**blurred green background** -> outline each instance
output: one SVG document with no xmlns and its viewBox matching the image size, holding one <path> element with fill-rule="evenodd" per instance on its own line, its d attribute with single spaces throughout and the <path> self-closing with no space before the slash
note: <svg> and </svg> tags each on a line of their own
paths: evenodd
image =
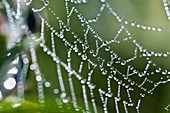
<svg viewBox="0 0 170 113">
<path fill-rule="evenodd" d="M 137 42 L 149 51 L 164 52 L 170 52 L 169 40 L 170 28 L 170 23 L 167 18 L 164 8 L 162 0 L 106 0 L 116 12 L 121 16 L 123 20 L 127 20 L 130 22 L 136 22 L 143 25 L 159 27 L 162 28 L 162 32 L 145 30 L 130 26 L 131 25 L 126 25 L 127 28 Z M 25 100 L 26 100 L 22 106 L 15 109 L 11 106 L 11 100 L 9 103 L 8 98 L 16 98 L 8 96 L 0 103 L 0 112 L 4 113 L 13 112 L 19 112 L 38 113 L 38 111 L 46 113 L 59 112 L 76 112 L 70 102 L 67 104 L 57 105 L 56 100 L 61 101 L 60 97 L 60 93 L 61 93 L 57 74 L 56 69 L 56 64 L 51 57 L 46 54 L 38 45 L 36 49 L 37 56 L 40 69 L 44 76 L 46 80 L 51 83 L 51 88 L 44 88 L 45 94 L 45 101 L 46 108 L 41 108 L 38 103 L 38 98 L 35 75 L 34 75 L 33 71 L 29 70 L 26 81 L 25 86 Z M 165 108 L 170 102 L 169 83 L 158 86 L 153 95 L 147 95 L 142 100 L 140 111 L 140 113 L 168 113 Z M 109 10 L 104 10 L 98 22 L 91 25 L 100 36 L 105 40 L 111 40 L 115 35 L 120 25 L 115 18 L 107 11 Z M 72 5 L 76 7 L 86 19 L 91 19 L 95 18 L 101 6 L 101 0 L 88 0 L 88 4 L 77 4 L 71 3 L 69 8 L 71 9 Z M 111 49 L 117 53 L 122 59 L 127 59 L 133 56 L 134 52 L 135 46 L 131 41 L 127 41 L 120 44 L 110 44 Z M 64 0 L 49 0 L 49 6 L 66 24 L 67 18 Z M 59 57 L 63 62 L 67 63 L 67 50 L 70 48 L 65 46 L 63 42 L 56 36 L 55 39 L 56 52 Z M 71 31 L 74 31 L 79 37 L 83 38 L 84 32 L 82 31 L 86 28 L 81 26 L 81 23 L 76 14 L 71 15 Z M 139 58 L 126 66 L 115 65 L 121 72 L 125 73 L 128 65 L 132 65 L 141 72 L 145 68 L 146 64 L 146 59 Z M 92 78 L 92 82 L 96 84 L 97 88 L 101 88 L 106 89 L 107 85 L 106 77 L 102 76 L 100 71 L 96 69 L 94 74 Z M 79 106 L 81 106 L 81 109 L 85 109 L 83 99 L 81 84 L 75 77 L 72 77 L 75 89 L 76 97 L 78 98 Z M 60 30 L 58 23 L 55 16 L 51 14 L 49 10 L 43 10 L 40 14 L 58 31 Z M 152 60 L 160 67 L 164 69 L 170 69 L 169 62 L 170 64 L 170 58 L 156 57 L 151 57 Z M 6 46 L 8 37 L 5 33 L 1 32 L 0 41 L 0 53 L 2 57 L 6 51 Z M 76 70 L 78 70 L 81 59 L 77 54 L 78 53 L 73 53 L 71 57 L 72 57 L 72 67 Z M 69 89 L 68 74 L 66 70 L 62 67 L 61 68 L 64 82 L 68 95 L 71 94 Z M 48 27 L 45 27 L 45 38 L 47 46 L 51 49 L 51 45 L 50 30 Z M 34 0 L 28 8 L 28 9 L 35 8 L 39 8 L 43 6 L 43 2 L 38 0 Z M 109 113 L 115 113 L 114 98 L 108 100 L 109 102 L 108 109 Z M 95 92 L 97 105 L 98 107 L 98 111 L 102 113 L 102 107 L 100 97 L 97 90 Z M 132 95 L 132 96 L 135 101 L 134 103 L 137 104 L 137 100 L 140 98 L 139 95 L 140 90 L 136 88 Z M 117 92 L 117 84 L 113 79 L 112 84 L 112 88 L 113 96 L 116 96 Z M 135 74 L 131 79 L 139 83 L 143 81 L 145 77 L 140 78 Z M 89 33 L 88 37 L 91 41 L 90 46 L 92 50 L 95 39 L 93 35 Z M 154 81 L 162 75 L 157 74 L 155 75 L 150 75 L 147 77 Z M 107 60 L 111 57 L 109 57 L 105 51 L 99 55 Z M 126 100 L 126 89 L 122 89 L 121 97 Z M 88 69 L 84 68 L 82 76 L 87 78 Z M 64 34 L 66 38 L 74 38 L 69 32 Z M 134 107 L 128 109 L 130 113 L 135 113 L 136 111 Z M 123 104 L 120 104 L 120 113 L 124 113 Z M 53 91 L 56 87 L 59 91 L 59 94 L 55 95 Z M 126 37 L 126 34 L 122 34 L 120 39 Z M 16 95 L 15 89 L 10 95 Z M 37 37 L 40 37 L 40 32 L 36 32 Z M 5 14 L 4 8 L 1 8 L 1 12 Z M 29 51 L 26 51 L 30 59 L 31 60 Z M 10 4 L 14 7 L 16 6 L 13 3 Z M 38 24 L 37 30 L 40 26 Z M 107 66 L 104 67 L 109 70 Z M 87 97 L 90 97 L 89 93 Z M 89 92 L 89 89 L 86 90 Z M 90 98 L 89 101 L 90 104 Z"/>
</svg>

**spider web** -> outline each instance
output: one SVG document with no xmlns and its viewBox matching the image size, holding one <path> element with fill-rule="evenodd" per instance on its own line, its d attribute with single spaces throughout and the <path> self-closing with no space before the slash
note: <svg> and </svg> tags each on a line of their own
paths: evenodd
<svg viewBox="0 0 170 113">
<path fill-rule="evenodd" d="M 101 112 L 107 113 L 108 112 L 122 113 L 123 112 L 127 113 L 134 112 L 140 113 L 145 112 L 153 112 L 154 108 L 145 106 L 146 103 L 151 101 L 153 97 L 160 98 L 158 94 L 154 92 L 160 85 L 169 83 L 169 78 L 170 70 L 161 68 L 151 57 L 166 58 L 169 56 L 169 52 L 161 52 L 149 51 L 138 42 L 130 31 L 130 27 L 143 30 L 150 32 L 162 32 L 163 28 L 147 25 L 139 24 L 136 22 L 131 22 L 122 18 L 106 0 L 94 1 L 100 6 L 96 15 L 91 19 L 86 15 L 84 13 L 81 9 L 86 8 L 85 5 L 90 4 L 91 1 L 83 0 L 72 0 L 58 1 L 58 3 L 62 2 L 63 7 L 61 9 L 65 11 L 65 16 L 61 15 L 61 11 L 56 10 L 53 4 L 55 1 L 41 0 L 39 2 L 42 6 L 38 8 L 31 4 L 33 4 L 35 0 L 31 0 L 23 3 L 19 0 L 17 0 L 17 7 L 16 12 L 12 9 L 6 0 L 2 0 L 7 12 L 8 17 L 12 24 L 17 23 L 21 27 L 22 31 L 30 40 L 30 50 L 32 63 L 29 68 L 33 70 L 36 76 L 39 103 L 43 106 L 45 105 L 46 92 L 45 89 L 48 88 L 53 91 L 53 95 L 60 95 L 61 101 L 57 101 L 58 104 L 72 102 L 74 108 L 79 111 L 84 112 L 92 112 L 96 113 Z M 30 31 L 27 25 L 24 21 L 24 17 L 23 16 L 25 9 L 22 8 L 22 5 L 32 8 L 33 13 L 39 17 L 40 21 L 40 34 L 39 38 Z M 40 42 L 39 47 L 42 49 L 46 56 L 50 57 L 53 61 L 56 72 L 56 75 L 44 74 L 38 61 L 41 56 L 37 55 L 34 43 Z M 98 31 L 98 24 L 106 25 L 102 20 L 103 16 L 112 20 L 114 27 L 112 34 L 107 37 Z M 163 105 L 164 111 L 168 111 L 169 102 L 165 102 L 165 105 Z M 49 76 L 56 76 L 58 80 L 51 80 Z M 83 103 L 79 102 L 79 98 L 83 98 Z M 165 8 L 166 6 L 166 0 L 163 1 Z M 48 16 L 45 16 L 44 12 L 48 12 Z M 50 72 L 50 67 L 46 66 L 46 67 Z M 55 23 L 50 21 L 55 19 Z M 16 23 L 12 21 L 15 18 Z M 46 65 L 44 62 L 40 65 Z M 107 25 L 103 30 L 107 29 Z M 144 101 L 145 104 L 141 103 Z"/>
</svg>

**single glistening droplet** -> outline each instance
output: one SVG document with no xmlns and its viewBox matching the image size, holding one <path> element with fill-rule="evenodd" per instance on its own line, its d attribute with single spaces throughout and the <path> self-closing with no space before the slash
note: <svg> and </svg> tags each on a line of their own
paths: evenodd
<svg viewBox="0 0 170 113">
<path fill-rule="evenodd" d="M 101 2 L 106 2 L 106 0 L 101 0 Z"/>
</svg>

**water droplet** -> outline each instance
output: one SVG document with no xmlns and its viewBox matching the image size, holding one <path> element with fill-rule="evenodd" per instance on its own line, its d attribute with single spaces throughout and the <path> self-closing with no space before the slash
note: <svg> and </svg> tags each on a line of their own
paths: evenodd
<svg viewBox="0 0 170 113">
<path fill-rule="evenodd" d="M 33 64 L 31 64 L 30 67 L 31 70 L 35 70 L 36 66 Z"/>
<path fill-rule="evenodd" d="M 74 109 L 77 111 L 80 111 L 80 109 L 78 108 Z"/>
<path fill-rule="evenodd" d="M 138 29 L 139 28 L 142 27 L 138 24 L 136 25 Z"/>
<path fill-rule="evenodd" d="M 125 85 L 125 88 L 128 89 L 129 87 L 129 85 Z"/>
<path fill-rule="evenodd" d="M 76 48 L 75 49 L 73 48 L 76 53 L 80 50 Z"/>
<path fill-rule="evenodd" d="M 60 37 L 61 39 L 65 37 L 64 36 L 63 34 L 60 34 Z"/>
<path fill-rule="evenodd" d="M 60 98 L 62 98 L 62 99 L 66 97 L 66 93 L 62 92 L 64 93 L 61 93 Z"/>
<path fill-rule="evenodd" d="M 24 58 L 23 61 L 24 64 L 28 64 L 29 63 L 29 59 L 28 58 Z"/>
<path fill-rule="evenodd" d="M 97 52 L 94 52 L 93 55 L 93 57 L 96 57 L 98 55 Z"/>
<path fill-rule="evenodd" d="M 134 24 L 132 21 L 131 26 L 135 26 L 135 22 Z"/>
<path fill-rule="evenodd" d="M 123 22 L 126 24 L 128 24 L 128 21 Z"/>
<path fill-rule="evenodd" d="M 78 55 L 79 56 L 81 56 L 83 54 L 79 52 Z"/>
<path fill-rule="evenodd" d="M 110 49 L 110 47 L 108 46 L 104 49 L 107 51 L 111 50 Z"/>
<path fill-rule="evenodd" d="M 54 89 L 53 92 L 54 94 L 58 94 L 59 92 L 59 90 L 58 89 Z"/>
<path fill-rule="evenodd" d="M 42 81 L 42 77 L 41 76 L 37 76 L 36 79 L 38 81 Z"/>
<path fill-rule="evenodd" d="M 108 68 L 109 67 L 113 64 L 112 63 L 110 60 L 107 64 Z"/>
<path fill-rule="evenodd" d="M 161 73 L 164 75 L 165 75 L 169 72 L 166 70 L 165 70 Z"/>
<path fill-rule="evenodd" d="M 90 50 L 90 53 L 93 53 L 94 51 L 95 50 Z"/>
<path fill-rule="evenodd" d="M 96 88 L 95 87 L 95 85 L 89 84 L 89 88 L 92 89 Z"/>
<path fill-rule="evenodd" d="M 132 106 L 130 107 L 134 106 L 134 103 L 129 103 L 128 106 Z"/>
<path fill-rule="evenodd" d="M 91 102 L 94 103 L 95 101 L 95 99 L 91 99 Z"/>
<path fill-rule="evenodd" d="M 134 85 L 136 83 L 133 81 L 129 84 Z"/>
<path fill-rule="evenodd" d="M 127 104 L 127 102 L 125 101 L 122 102 L 125 104 Z"/>
<path fill-rule="evenodd" d="M 126 76 L 124 76 L 124 79 L 127 80 L 129 78 Z"/>
<path fill-rule="evenodd" d="M 121 79 L 119 82 L 118 80 L 118 84 L 122 84 L 122 83 Z"/>
<path fill-rule="evenodd" d="M 7 79 L 4 83 L 4 87 L 8 90 L 12 90 L 16 85 L 16 80 L 13 78 L 11 77 Z"/>
<path fill-rule="evenodd" d="M 168 57 L 168 54 L 166 53 L 163 54 L 164 57 Z"/>
<path fill-rule="evenodd" d="M 129 90 L 129 91 L 133 91 L 134 89 L 130 87 Z"/>
<path fill-rule="evenodd" d="M 118 101 L 122 100 L 121 99 L 121 97 L 115 97 L 114 99 Z"/>
<path fill-rule="evenodd" d="M 82 55 L 82 60 L 87 60 L 87 56 L 86 55 Z"/>
<path fill-rule="evenodd" d="M 67 26 L 66 29 L 66 31 L 70 31 L 70 27 Z"/>
<path fill-rule="evenodd" d="M 105 70 L 101 72 L 103 73 L 101 74 L 106 75 L 107 74 L 107 70 Z"/>
<path fill-rule="evenodd" d="M 149 30 L 151 30 L 151 27 L 149 26 L 146 28 Z"/>
<path fill-rule="evenodd" d="M 139 74 L 139 77 L 143 77 L 144 75 L 143 71 L 142 73 L 141 71 Z"/>
<path fill-rule="evenodd" d="M 141 93 L 140 95 L 142 98 L 146 97 L 144 96 L 146 95 Z"/>
<path fill-rule="evenodd" d="M 50 82 L 45 82 L 45 87 L 47 87 L 47 88 L 51 86 Z"/>
<path fill-rule="evenodd" d="M 82 0 L 83 3 L 87 3 L 89 1 L 87 0 Z"/>
<path fill-rule="evenodd" d="M 160 32 L 163 30 L 160 28 L 156 29 Z"/>
<path fill-rule="evenodd" d="M 104 41 L 103 44 L 103 45 L 107 45 L 108 43 L 108 41 Z"/>
<path fill-rule="evenodd" d="M 81 80 L 81 84 L 85 84 L 85 80 Z"/>
<path fill-rule="evenodd" d="M 124 59 L 121 63 L 121 65 L 126 65 L 126 61 Z"/>
<path fill-rule="evenodd" d="M 152 53 L 150 52 L 145 53 L 148 55 L 146 56 L 152 56 Z"/>
<path fill-rule="evenodd" d="M 157 29 L 154 27 L 152 27 L 152 30 L 155 31 Z"/>
<path fill-rule="evenodd" d="M 161 72 L 161 68 L 159 68 L 157 69 L 156 70 L 157 73 Z"/>
<path fill-rule="evenodd" d="M 64 100 L 63 98 L 63 103 L 68 103 L 69 101 L 66 97 Z"/>
<path fill-rule="evenodd" d="M 43 48 L 43 51 L 46 52 L 47 52 L 48 49 L 47 48 Z"/>
</svg>

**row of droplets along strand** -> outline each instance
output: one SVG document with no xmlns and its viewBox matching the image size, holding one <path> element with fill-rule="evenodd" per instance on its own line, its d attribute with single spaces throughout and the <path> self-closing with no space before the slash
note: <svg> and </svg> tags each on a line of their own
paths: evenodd
<svg viewBox="0 0 170 113">
<path fill-rule="evenodd" d="M 170 14 L 169 1 L 167 0 L 163 0 L 163 3 L 164 7 L 168 20 L 170 20 Z"/>
</svg>

